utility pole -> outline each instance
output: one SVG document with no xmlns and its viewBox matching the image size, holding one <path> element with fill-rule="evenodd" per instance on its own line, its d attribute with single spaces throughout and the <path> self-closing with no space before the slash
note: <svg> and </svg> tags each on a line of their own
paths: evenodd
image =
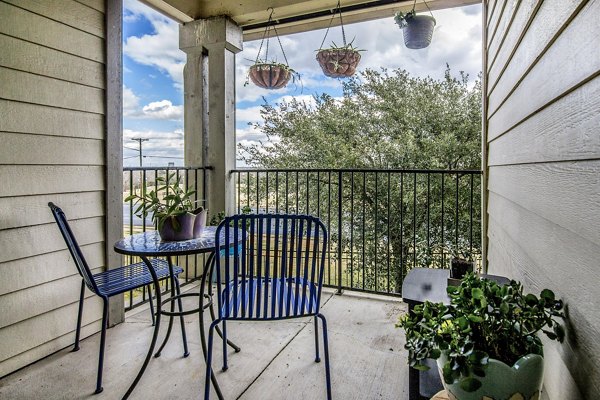
<svg viewBox="0 0 600 400">
<path fill-rule="evenodd" d="M 149 139 L 145 138 L 133 138 L 130 140 L 137 141 L 139 144 L 139 166 L 142 167 L 143 154 L 142 153 L 142 142 L 147 141 L 149 141 Z"/>
</svg>

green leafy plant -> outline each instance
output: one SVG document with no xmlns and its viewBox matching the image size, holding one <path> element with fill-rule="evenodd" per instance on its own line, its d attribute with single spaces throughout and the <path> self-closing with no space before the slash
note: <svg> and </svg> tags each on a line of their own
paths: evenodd
<svg viewBox="0 0 600 400">
<path fill-rule="evenodd" d="M 394 17 L 394 19 L 397 25 L 402 29 L 408 26 L 408 21 L 416 15 L 414 8 L 412 11 L 405 13 L 401 12 L 397 12 Z"/>
<path fill-rule="evenodd" d="M 123 200 L 126 202 L 133 201 L 136 208 L 133 213 L 140 218 L 145 218 L 152 213 L 152 219 L 160 231 L 166 221 L 170 220 L 174 230 L 181 231 L 181 226 L 175 217 L 188 213 L 197 213 L 202 211 L 202 208 L 197 208 L 196 201 L 192 201 L 192 197 L 197 191 L 182 187 L 181 181 L 181 177 L 175 178 L 175 172 L 165 177 L 156 177 L 156 188 L 153 190 L 148 190 L 145 182 L 139 195 L 134 191 Z M 162 192 L 166 195 L 161 197 Z"/>
<path fill-rule="evenodd" d="M 358 52 L 362 52 L 367 50 L 363 49 L 360 49 L 354 46 L 353 43 L 355 39 L 353 39 L 353 40 L 345 45 L 341 46 L 338 46 L 335 42 L 331 41 L 331 46 L 327 48 L 321 48 L 314 51 L 329 50 L 348 50 Z"/>
<path fill-rule="evenodd" d="M 546 334 L 550 339 L 562 342 L 565 334 L 563 326 L 557 322 L 557 318 L 564 318 L 562 301 L 555 298 L 555 294 L 550 290 L 544 289 L 539 296 L 532 294 L 524 294 L 522 285 L 514 280 L 503 286 L 489 280 L 480 278 L 469 272 L 459 286 L 448 286 L 448 294 L 451 300 L 449 305 L 427 302 L 414 308 L 414 313 L 401 316 L 396 326 L 405 329 L 406 341 L 405 347 L 409 353 L 409 366 L 419 370 L 427 370 L 424 359 L 437 359 L 443 356 L 445 361 L 442 370 L 444 381 L 449 384 L 459 383 L 462 389 L 469 392 L 475 391 L 482 385 L 480 378 L 485 376 L 486 367 L 490 358 L 499 360 L 511 366 L 522 356 L 533 353 L 543 356 L 543 345 L 538 335 L 540 331 Z"/>
</svg>

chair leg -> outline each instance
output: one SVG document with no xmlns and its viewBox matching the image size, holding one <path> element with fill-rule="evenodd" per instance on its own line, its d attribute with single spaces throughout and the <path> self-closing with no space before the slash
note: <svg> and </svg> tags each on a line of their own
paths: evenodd
<svg viewBox="0 0 600 400">
<path fill-rule="evenodd" d="M 101 333 L 99 356 L 98 370 L 97 377 L 97 384 L 95 393 L 97 394 L 103 392 L 102 381 L 103 366 L 104 358 L 105 344 L 106 332 L 108 320 L 108 298 L 103 297 L 103 315 Z"/>
<path fill-rule="evenodd" d="M 327 325 L 325 317 L 321 314 L 318 314 L 318 316 L 322 321 L 323 338 L 324 350 L 325 364 L 326 376 L 326 380 L 327 400 L 331 400 L 331 385 L 330 368 L 329 355 L 328 344 Z"/>
<path fill-rule="evenodd" d="M 222 340 L 223 346 L 223 364 L 222 371 L 226 371 L 228 369 L 227 358 L 227 335 L 226 326 L 226 322 L 224 319 L 223 323 L 222 336 L 223 342 Z"/>
<path fill-rule="evenodd" d="M 72 351 L 74 352 L 79 350 L 80 349 L 79 345 L 80 337 L 81 324 L 82 318 L 83 306 L 85 290 L 85 284 L 83 280 L 82 281 L 80 295 L 78 314 L 75 340 L 74 347 Z"/>
<path fill-rule="evenodd" d="M 154 309 L 152 293 L 151 289 L 151 285 L 147 285 L 148 297 L 148 298 L 150 309 L 152 320 L 152 326 L 155 326 L 155 321 L 156 319 Z"/>
<path fill-rule="evenodd" d="M 207 347 L 206 365 L 205 388 L 205 392 L 204 399 L 209 400 L 210 392 L 210 387 L 212 371 L 211 365 L 212 361 L 213 342 L 214 334 L 214 327 L 221 321 L 215 320 L 217 321 L 212 322 L 209 328 L 209 331 Z"/>
<path fill-rule="evenodd" d="M 321 361 L 320 359 L 319 348 L 318 329 L 318 319 L 316 315 L 314 318 L 314 325 L 315 345 L 315 349 L 316 353 L 315 362 L 319 363 Z"/>
</svg>

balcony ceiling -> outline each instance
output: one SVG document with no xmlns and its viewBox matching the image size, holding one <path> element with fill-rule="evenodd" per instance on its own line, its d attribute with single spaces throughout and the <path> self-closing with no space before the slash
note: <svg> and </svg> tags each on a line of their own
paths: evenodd
<svg viewBox="0 0 600 400">
<path fill-rule="evenodd" d="M 337 0 L 139 0 L 180 23 L 217 16 L 227 15 L 243 28 L 245 41 L 260 38 L 270 13 L 267 9 L 273 7 L 279 34 L 288 34 L 324 28 L 328 26 L 333 11 L 337 4 Z M 343 0 L 342 5 L 344 23 L 354 23 L 392 16 L 397 11 L 407 11 L 412 8 L 413 0 Z M 432 10 L 482 3 L 481 0 L 430 0 L 426 2 Z M 416 7 L 418 11 L 426 10 L 423 0 L 417 0 Z M 339 24 L 339 19 L 335 18 L 333 25 Z"/>
</svg>

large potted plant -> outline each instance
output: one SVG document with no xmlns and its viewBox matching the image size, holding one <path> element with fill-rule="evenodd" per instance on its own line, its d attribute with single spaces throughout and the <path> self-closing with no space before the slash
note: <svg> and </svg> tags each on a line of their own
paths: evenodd
<svg viewBox="0 0 600 400">
<path fill-rule="evenodd" d="M 156 177 L 156 189 L 148 190 L 145 183 L 139 196 L 135 191 L 125 198 L 125 202 L 133 201 L 136 208 L 133 213 L 140 218 L 146 218 L 150 213 L 162 240 L 169 241 L 187 240 L 199 237 L 206 224 L 207 211 L 202 207 L 198 207 L 192 197 L 197 191 L 182 187 L 181 177 L 175 178 L 175 174 L 171 174 L 166 177 Z"/>
<path fill-rule="evenodd" d="M 421 370 L 427 370 L 424 359 L 436 359 L 440 374 L 451 399 L 463 400 L 502 399 L 538 399 L 543 379 L 543 345 L 538 335 L 541 331 L 550 339 L 562 342 L 564 338 L 564 329 L 557 319 L 564 318 L 562 301 L 557 299 L 551 290 L 545 289 L 540 295 L 524 294 L 522 285 L 515 281 L 503 286 L 489 280 L 480 278 L 470 273 L 462 281 L 460 286 L 448 286 L 449 305 L 427 302 L 414 308 L 414 312 L 401 317 L 397 325 L 405 330 L 406 336 L 405 348 L 409 351 L 409 366 Z"/>
</svg>

